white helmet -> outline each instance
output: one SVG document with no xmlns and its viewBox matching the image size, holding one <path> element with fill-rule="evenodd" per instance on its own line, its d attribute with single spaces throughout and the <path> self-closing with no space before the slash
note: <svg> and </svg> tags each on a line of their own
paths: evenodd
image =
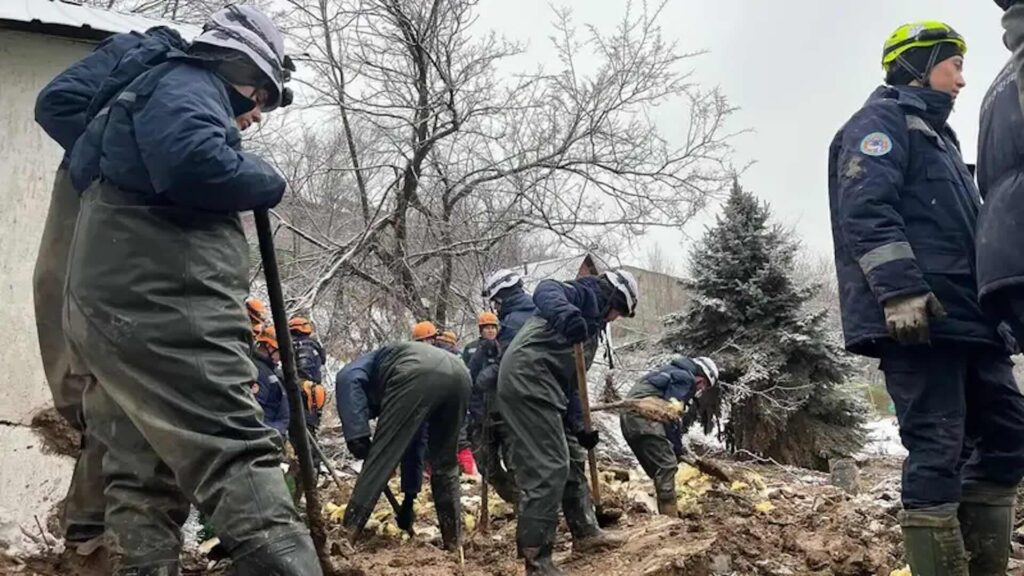
<svg viewBox="0 0 1024 576">
<path fill-rule="evenodd" d="M 506 269 L 502 269 L 493 273 L 485 280 L 482 292 L 482 296 L 488 300 L 493 300 L 501 290 L 521 284 L 523 281 L 521 276 L 512 270 Z"/>
<path fill-rule="evenodd" d="M 699 357 L 693 359 L 693 362 L 700 368 L 704 375 L 709 380 L 709 385 L 713 387 L 717 384 L 719 377 L 719 369 L 713 360 L 707 357 Z"/>
<path fill-rule="evenodd" d="M 627 309 L 624 311 L 626 316 L 631 317 L 635 316 L 639 296 L 638 285 L 634 276 L 630 272 L 620 269 L 615 269 L 604 273 L 603 275 L 624 298 Z"/>
<path fill-rule="evenodd" d="M 269 17 L 251 6 L 231 4 L 213 14 L 205 25 L 202 33 L 193 42 L 197 44 L 204 44 L 234 50 L 245 54 L 260 70 L 276 90 L 271 101 L 266 104 L 263 110 L 270 111 L 281 105 L 284 92 L 284 84 L 289 78 L 290 59 L 286 64 L 283 36 Z"/>
</svg>

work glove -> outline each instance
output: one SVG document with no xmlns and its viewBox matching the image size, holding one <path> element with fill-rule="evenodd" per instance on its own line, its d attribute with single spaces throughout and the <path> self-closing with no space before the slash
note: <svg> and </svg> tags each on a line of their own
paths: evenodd
<svg viewBox="0 0 1024 576">
<path fill-rule="evenodd" d="M 895 297 L 884 303 L 884 313 L 888 330 L 891 336 L 902 345 L 925 344 L 930 343 L 929 320 L 929 315 L 939 318 L 945 317 L 946 313 L 940 302 L 932 293 Z"/>
<path fill-rule="evenodd" d="M 369 454 L 371 442 L 369 437 L 364 437 L 362 438 L 357 438 L 350 441 L 346 442 L 347 447 L 352 456 L 358 460 L 365 460 Z"/>
<path fill-rule="evenodd" d="M 402 503 L 396 516 L 397 527 L 404 531 L 408 531 L 413 526 L 415 519 L 414 503 L 416 498 L 416 494 L 406 493 Z"/>
<path fill-rule="evenodd" d="M 580 431 L 576 433 L 576 437 L 580 445 L 587 450 L 593 450 L 600 441 L 599 434 L 597 430 L 590 431 L 592 432 Z"/>
<path fill-rule="evenodd" d="M 1016 3 L 1021 0 L 995 0 L 995 2 L 1003 11 L 1007 10 Z"/>
<path fill-rule="evenodd" d="M 572 344 L 582 343 L 587 341 L 589 336 L 587 324 L 585 320 L 582 316 L 577 314 L 568 318 L 563 325 L 563 336 Z"/>
</svg>

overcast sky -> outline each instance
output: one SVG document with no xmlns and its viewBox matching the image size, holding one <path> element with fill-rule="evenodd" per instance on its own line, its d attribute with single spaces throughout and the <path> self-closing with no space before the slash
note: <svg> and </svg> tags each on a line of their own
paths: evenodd
<svg viewBox="0 0 1024 576">
<path fill-rule="evenodd" d="M 756 0 L 669 0 L 662 17 L 662 29 L 686 51 L 706 49 L 709 53 L 693 61 L 695 78 L 705 85 L 720 85 L 739 111 L 733 118 L 731 129 L 751 128 L 754 132 L 736 139 L 737 164 L 756 161 L 743 178 L 744 186 L 770 202 L 778 220 L 796 229 L 809 249 L 830 255 L 832 247 L 827 198 L 827 151 L 833 135 L 882 80 L 880 57 L 883 41 L 899 24 L 922 19 L 944 20 L 966 37 L 969 48 L 965 63 L 966 88 L 962 93 L 950 122 L 961 138 L 967 162 L 975 160 L 979 105 L 989 83 L 1009 56 L 1001 41 L 1000 11 L 991 0 L 786 0 L 778 3 Z M 547 0 L 482 0 L 478 25 L 530 43 L 528 59 L 540 61 L 554 57 L 549 42 L 552 3 Z M 553 5 L 571 6 L 578 21 L 610 31 L 625 12 L 626 0 L 553 1 Z M 652 234 L 646 243 L 660 242 L 671 254 L 679 242 L 689 243 L 679 235 L 660 232 Z M 699 234 L 708 216 L 688 230 L 691 235 Z"/>
</svg>

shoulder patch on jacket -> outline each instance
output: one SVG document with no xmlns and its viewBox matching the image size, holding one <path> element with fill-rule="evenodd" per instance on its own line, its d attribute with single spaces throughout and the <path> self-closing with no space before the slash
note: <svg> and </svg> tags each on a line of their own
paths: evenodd
<svg viewBox="0 0 1024 576">
<path fill-rule="evenodd" d="M 893 146 L 891 138 L 886 134 L 882 132 L 872 132 L 864 137 L 861 141 L 859 148 L 862 153 L 869 156 L 876 157 L 884 156 L 892 150 Z"/>
</svg>

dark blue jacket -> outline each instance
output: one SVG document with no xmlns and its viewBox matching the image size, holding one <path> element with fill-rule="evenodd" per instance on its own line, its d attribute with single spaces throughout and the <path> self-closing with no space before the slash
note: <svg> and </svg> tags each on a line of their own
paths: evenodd
<svg viewBox="0 0 1024 576">
<path fill-rule="evenodd" d="M 894 297 L 934 292 L 949 316 L 930 321 L 932 341 L 953 341 L 1003 345 L 994 323 L 983 315 L 978 302 L 975 275 L 975 237 L 980 198 L 972 178 L 961 157 L 956 136 L 946 122 L 953 105 L 950 95 L 924 88 L 901 87 L 880 87 L 862 108 L 839 131 L 831 144 L 829 160 L 829 197 L 844 334 L 847 348 L 854 353 L 877 356 L 882 345 L 891 341 L 884 321 L 883 304 Z"/>
<path fill-rule="evenodd" d="M 296 360 L 296 366 L 299 376 L 304 379 L 313 381 L 317 383 L 322 383 L 322 371 L 326 358 L 321 343 L 310 335 L 299 332 L 291 332 Z"/>
<path fill-rule="evenodd" d="M 667 400 L 676 400 L 685 405 L 693 399 L 697 391 L 696 382 L 696 375 L 700 373 L 699 368 L 690 358 L 679 357 L 666 364 L 647 373 L 630 392 L 628 396 L 634 398 L 638 398 L 654 396 Z M 674 453 L 679 455 L 684 453 L 682 441 L 683 429 L 679 422 L 665 423 L 665 434 L 673 446 Z"/>
<path fill-rule="evenodd" d="M 503 349 L 508 346 L 525 323 L 535 312 L 536 308 L 533 299 L 520 285 L 500 291 L 501 303 L 498 310 L 499 322 L 499 330 L 497 339 Z"/>
<path fill-rule="evenodd" d="M 281 376 L 271 361 L 261 354 L 256 354 L 254 362 L 258 371 L 257 381 L 259 388 L 255 397 L 263 410 L 264 416 L 263 420 L 266 425 L 278 431 L 284 439 L 288 437 L 288 428 L 290 419 L 289 404 L 283 389 Z"/>
<path fill-rule="evenodd" d="M 982 105 L 978 149 L 978 180 L 980 192 L 984 200 L 978 223 L 977 250 L 979 294 L 984 309 L 994 314 L 1000 313 L 999 296 L 1004 290 L 1024 285 L 1024 226 L 1024 125 L 1013 63 L 1009 62 L 998 75 L 988 91 Z"/>
<path fill-rule="evenodd" d="M 365 354 L 346 364 L 336 377 L 336 396 L 338 410 L 342 424 L 343 435 L 347 441 L 370 436 L 370 421 L 380 416 L 386 384 L 381 377 L 381 363 L 387 359 L 388 347 L 384 347 Z M 425 455 L 427 432 L 427 425 L 424 423 L 404 453 L 401 466 L 401 488 L 404 493 L 418 494 L 422 486 L 423 464 Z"/>
<path fill-rule="evenodd" d="M 244 211 L 276 205 L 285 190 L 285 181 L 270 165 L 257 156 L 241 150 L 241 135 L 233 119 L 244 110 L 238 104 L 238 95 L 217 75 L 192 59 L 177 57 L 142 74 L 109 103 L 108 113 L 99 113 L 91 122 L 73 150 L 69 167 L 73 184 L 82 192 L 97 174 L 123 190 L 136 193 L 153 204 L 170 204 L 196 209 L 223 212 Z"/>
<path fill-rule="evenodd" d="M 93 52 L 73 64 L 50 81 L 38 94 L 35 106 L 35 119 L 45 132 L 66 151 L 62 164 L 66 165 L 70 151 L 85 129 L 88 108 L 103 82 L 126 53 L 139 45 L 145 37 L 141 34 L 133 32 L 109 37 L 96 46 Z"/>
<path fill-rule="evenodd" d="M 378 371 L 384 348 L 382 348 L 362 355 L 345 365 L 337 374 L 335 391 L 337 406 L 342 425 L 343 435 L 347 441 L 369 437 L 371 433 L 369 422 L 379 416 L 383 400 L 385 383 L 379 380 Z"/>
<path fill-rule="evenodd" d="M 501 345 L 496 341 L 486 342 L 482 340 L 473 346 L 474 350 L 467 363 L 471 375 L 472 388 L 468 406 L 469 417 L 468 422 L 469 426 L 482 426 L 483 418 L 486 408 L 486 394 L 492 394 L 496 391 L 497 373 L 500 360 Z M 492 406 L 492 419 L 501 419 L 496 406 Z"/>
<path fill-rule="evenodd" d="M 546 320 L 551 329 L 565 336 L 564 330 L 570 318 L 581 315 L 587 325 L 591 342 L 595 342 L 606 326 L 606 316 L 609 304 L 601 289 L 599 277 L 589 276 L 565 282 L 545 280 L 538 285 L 533 297 L 536 308 L 536 315 Z M 565 419 L 566 426 L 572 433 L 583 430 L 581 406 L 576 379 L 565 383 L 567 388 L 565 392 L 568 403 Z"/>
</svg>

